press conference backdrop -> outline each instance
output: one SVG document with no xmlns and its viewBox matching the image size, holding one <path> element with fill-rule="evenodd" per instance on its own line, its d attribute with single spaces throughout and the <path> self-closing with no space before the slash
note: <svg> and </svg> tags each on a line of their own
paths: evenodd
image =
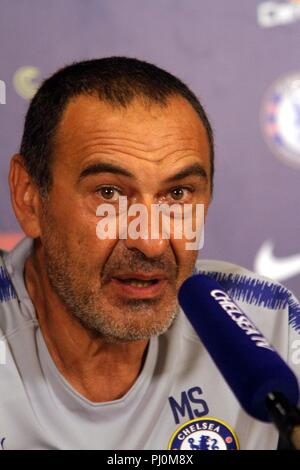
<svg viewBox="0 0 300 470">
<path fill-rule="evenodd" d="M 299 209 L 300 179 L 300 0 L 150 0 L 7 0 L 0 0 L 0 248 L 10 248 L 22 236 L 11 208 L 7 179 L 10 156 L 18 150 L 25 112 L 38 84 L 60 67 L 76 60 L 114 55 L 125 55 L 150 61 L 181 77 L 197 94 L 207 109 L 215 131 L 216 143 L 216 174 L 214 198 L 205 230 L 205 245 L 200 256 L 234 262 L 281 281 L 300 297 L 300 217 Z"/>
</svg>

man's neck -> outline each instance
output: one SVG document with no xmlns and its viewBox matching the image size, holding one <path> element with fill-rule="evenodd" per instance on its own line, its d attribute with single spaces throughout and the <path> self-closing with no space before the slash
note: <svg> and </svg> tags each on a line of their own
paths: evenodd
<svg viewBox="0 0 300 470">
<path fill-rule="evenodd" d="M 42 266 L 38 255 L 32 254 L 26 261 L 24 271 L 25 284 L 33 304 L 35 308 L 41 331 L 50 354 L 58 369 L 75 390 L 92 402 L 104 402 L 116 400 L 125 395 L 135 382 L 142 368 L 145 358 L 148 344 L 148 340 L 124 343 L 116 343 L 108 342 L 85 328 L 76 318 L 69 313 L 51 287 L 45 270 Z"/>
</svg>

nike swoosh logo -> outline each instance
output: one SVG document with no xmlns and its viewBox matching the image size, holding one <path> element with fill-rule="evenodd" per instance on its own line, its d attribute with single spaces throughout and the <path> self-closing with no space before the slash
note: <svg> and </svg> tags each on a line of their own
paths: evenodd
<svg viewBox="0 0 300 470">
<path fill-rule="evenodd" d="M 257 273 L 262 275 L 273 279 L 279 281 L 284 281 L 300 274 L 300 254 L 294 255 L 288 257 L 280 258 L 275 257 L 273 253 L 274 245 L 272 241 L 268 240 L 263 243 L 256 256 L 254 262 L 254 269 Z"/>
</svg>

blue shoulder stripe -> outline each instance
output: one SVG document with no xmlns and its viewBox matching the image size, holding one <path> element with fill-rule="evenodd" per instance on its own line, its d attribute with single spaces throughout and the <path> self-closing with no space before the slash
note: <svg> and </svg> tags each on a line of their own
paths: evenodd
<svg viewBox="0 0 300 470">
<path fill-rule="evenodd" d="M 206 271 L 200 270 L 200 273 L 213 277 L 234 300 L 239 300 L 251 304 L 271 309 L 283 309 L 288 306 L 289 323 L 296 331 L 300 333 L 300 306 L 297 301 L 287 289 L 279 284 L 277 284 L 261 279 L 252 278 L 245 275 L 229 273 Z M 194 274 L 196 274 L 198 270 L 194 270 Z"/>
<path fill-rule="evenodd" d="M 276 309 L 285 308 L 289 299 L 289 291 L 284 287 L 278 284 L 275 284 L 270 281 L 252 278 L 245 275 L 229 273 L 201 271 L 202 273 L 212 277 L 225 289 L 234 300 L 239 300 L 251 304 L 271 309 Z"/>
<path fill-rule="evenodd" d="M 290 296 L 289 305 L 289 322 L 292 327 L 298 332 L 300 333 L 300 306 L 299 304 L 294 297 Z"/>
<path fill-rule="evenodd" d="M 8 274 L 6 270 L 3 266 L 0 266 L 0 303 L 5 302 L 17 297 L 17 296 L 12 283 Z"/>
</svg>

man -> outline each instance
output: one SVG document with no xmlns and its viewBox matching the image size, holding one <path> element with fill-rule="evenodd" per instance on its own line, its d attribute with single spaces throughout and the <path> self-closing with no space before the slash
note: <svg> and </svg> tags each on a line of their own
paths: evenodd
<svg viewBox="0 0 300 470">
<path fill-rule="evenodd" d="M 217 278 L 258 325 L 287 360 L 299 321 L 299 307 L 285 288 L 227 263 L 203 262 L 195 265 L 198 251 L 186 249 L 187 237 L 164 236 L 161 229 L 156 237 L 130 235 L 98 238 L 96 228 L 99 221 L 98 207 L 106 203 L 117 210 L 115 219 L 120 219 L 119 204 L 122 195 L 130 205 L 142 204 L 148 214 L 154 204 L 193 205 L 192 219 L 196 224 L 194 206 L 203 204 L 205 218 L 212 195 L 213 169 L 213 140 L 211 127 L 202 106 L 192 92 L 178 79 L 153 65 L 134 59 L 116 57 L 77 63 L 62 69 L 43 83 L 30 105 L 26 118 L 20 153 L 12 157 L 10 173 L 10 184 L 13 208 L 26 237 L 12 252 L 2 254 L 0 272 L 1 285 L 0 324 L 6 349 L 6 363 L 0 366 L 0 442 L 3 449 L 159 449 L 176 448 L 199 449 L 238 448 L 247 449 L 276 448 L 278 437 L 273 426 L 255 421 L 242 410 L 178 306 L 177 293 L 184 280 L 200 269 Z"/>
</svg>

